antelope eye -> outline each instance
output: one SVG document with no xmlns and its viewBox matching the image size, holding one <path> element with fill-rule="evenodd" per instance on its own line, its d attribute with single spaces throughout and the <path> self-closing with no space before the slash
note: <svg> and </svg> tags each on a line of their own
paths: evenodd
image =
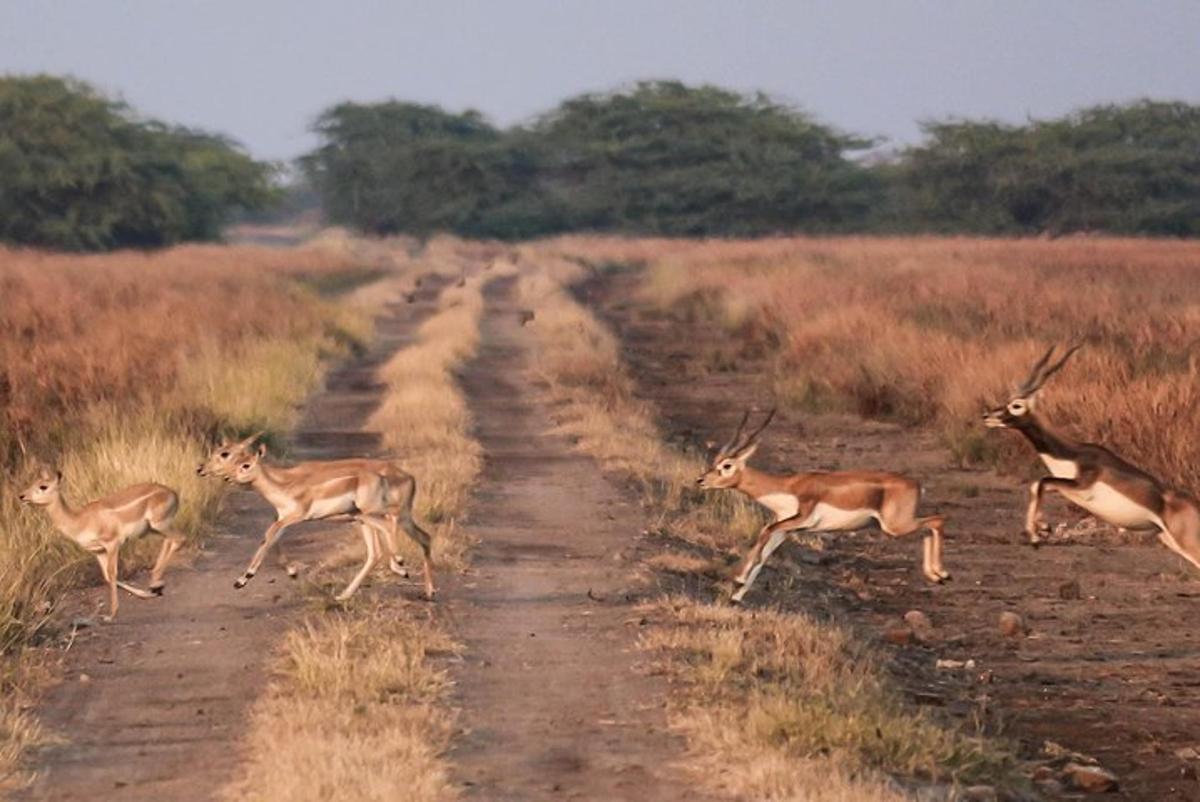
<svg viewBox="0 0 1200 802">
<path fill-rule="evenodd" d="M 227 451 L 223 451 L 225 452 L 221 452 L 219 456 L 222 458 L 229 458 L 231 454 Z"/>
<path fill-rule="evenodd" d="M 47 485 L 41 485 L 40 487 L 39 485 L 39 490 L 44 491 L 45 491 L 49 488 L 48 487 Z"/>
<path fill-rule="evenodd" d="M 241 465 L 241 469 L 244 470 L 248 470 L 252 467 L 249 463 L 245 463 Z"/>
</svg>

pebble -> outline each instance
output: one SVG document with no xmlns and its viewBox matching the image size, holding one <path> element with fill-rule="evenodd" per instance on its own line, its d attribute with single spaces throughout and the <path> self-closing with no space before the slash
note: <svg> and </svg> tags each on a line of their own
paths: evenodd
<svg viewBox="0 0 1200 802">
<path fill-rule="evenodd" d="M 1016 613 L 1009 611 L 1005 611 L 999 615 L 999 629 L 1002 634 L 1007 637 L 1018 637 L 1025 634 L 1025 625 L 1021 616 Z"/>
<path fill-rule="evenodd" d="M 1099 766 L 1082 765 L 1074 762 L 1068 764 L 1063 768 L 1062 776 L 1068 786 L 1072 788 L 1090 793 L 1103 793 L 1116 790 L 1118 786 L 1118 779 L 1113 773 Z"/>
</svg>

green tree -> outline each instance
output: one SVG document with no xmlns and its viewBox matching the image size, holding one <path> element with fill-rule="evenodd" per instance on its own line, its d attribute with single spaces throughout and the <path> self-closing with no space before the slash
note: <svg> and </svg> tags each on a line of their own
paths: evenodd
<svg viewBox="0 0 1200 802">
<path fill-rule="evenodd" d="M 260 208 L 273 199 L 273 166 L 255 161 L 224 137 L 137 118 L 125 104 L 105 98 L 87 84 L 55 76 L 0 77 L 0 239 L 10 242 L 72 250 L 94 250 L 127 246 L 148 247 L 195 239 L 216 239 L 225 223 L 240 209 Z"/>
<path fill-rule="evenodd" d="M 325 111 L 313 126 L 323 143 L 299 161 L 306 176 L 321 197 L 330 220 L 380 234 L 402 232 L 424 236 L 443 229 L 470 236 L 519 237 L 541 234 L 549 216 L 537 201 L 535 152 L 522 136 L 502 134 L 474 110 L 455 115 L 434 106 L 389 101 L 373 104 L 342 103 Z"/>
<path fill-rule="evenodd" d="M 868 146 L 871 142 L 838 133 L 794 109 L 774 102 L 761 94 L 746 96 L 711 86 L 689 87 L 677 81 L 642 82 L 628 90 L 569 99 L 534 124 L 548 185 L 569 227 L 678 235 L 746 235 L 795 230 L 835 230 L 860 226 L 881 189 L 874 175 L 846 158 L 846 152 Z"/>
<path fill-rule="evenodd" d="M 914 211 L 913 222 L 917 227 L 985 233 L 1064 232 L 1090 230 L 1118 233 L 1192 236 L 1200 234 L 1200 108 L 1182 103 L 1142 101 L 1130 104 L 1097 106 L 1057 119 L 1012 126 L 989 122 L 956 121 L 925 124 L 927 142 L 906 152 L 899 172 L 903 202 Z"/>
</svg>

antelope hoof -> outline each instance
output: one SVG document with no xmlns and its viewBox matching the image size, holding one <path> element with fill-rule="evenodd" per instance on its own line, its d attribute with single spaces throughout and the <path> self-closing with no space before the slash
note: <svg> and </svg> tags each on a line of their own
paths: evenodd
<svg viewBox="0 0 1200 802">
<path fill-rule="evenodd" d="M 935 571 L 942 581 L 948 581 L 952 580 L 952 576 L 950 572 L 947 571 L 943 568 L 939 568 Z"/>
<path fill-rule="evenodd" d="M 161 583 L 157 584 L 152 584 L 149 589 L 151 594 L 155 596 L 163 596 L 164 594 L 165 585 Z"/>
<path fill-rule="evenodd" d="M 237 589 L 241 589 L 245 587 L 252 575 L 244 575 L 233 582 L 233 586 Z"/>
<path fill-rule="evenodd" d="M 105 623 L 112 623 L 115 619 L 115 615 L 109 614 L 104 614 L 100 616 L 100 620 Z"/>
<path fill-rule="evenodd" d="M 343 592 L 338 594 L 334 597 L 336 602 L 344 602 L 351 598 L 352 594 Z"/>
<path fill-rule="evenodd" d="M 931 570 L 923 572 L 925 577 L 928 582 L 935 584 L 940 584 L 944 579 L 937 573 Z"/>
</svg>

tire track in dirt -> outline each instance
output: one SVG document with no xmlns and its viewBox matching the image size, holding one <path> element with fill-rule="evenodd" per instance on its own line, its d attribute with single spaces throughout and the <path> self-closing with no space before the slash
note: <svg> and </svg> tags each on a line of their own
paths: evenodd
<svg viewBox="0 0 1200 802">
<path fill-rule="evenodd" d="M 232 587 L 274 516 L 270 506 L 250 490 L 232 492 L 213 534 L 198 553 L 185 557 L 168 569 L 165 597 L 148 601 L 126 600 L 115 623 L 80 630 L 64 659 L 63 681 L 46 693 L 37 710 L 42 723 L 64 742 L 41 750 L 32 760 L 38 779 L 14 798 L 45 800 L 146 800 L 180 802 L 209 799 L 234 776 L 241 759 L 238 743 L 251 705 L 266 686 L 268 661 L 279 638 L 306 611 L 301 585 L 287 579 L 271 557 L 257 578 L 239 592 Z M 416 326 L 435 309 L 442 281 L 434 276 L 424 281 L 412 304 L 392 304 L 377 322 L 375 339 L 367 353 L 327 372 L 324 389 L 310 397 L 294 434 L 291 455 L 298 459 L 327 459 L 379 453 L 380 435 L 362 428 L 385 391 L 375 372 L 397 351 L 415 340 Z M 290 557 L 310 566 L 355 535 L 348 523 L 312 523 L 296 526 L 282 541 Z M 82 613 L 89 611 L 99 589 L 85 592 L 74 602 Z"/>
<path fill-rule="evenodd" d="M 469 573 L 455 581 L 447 594 L 458 637 L 466 643 L 465 661 L 456 671 L 457 697 L 465 730 L 451 756 L 458 780 L 471 797 L 492 802 L 546 799 L 704 801 L 671 764 L 681 758 L 682 742 L 667 731 L 665 719 L 666 682 L 647 673 L 638 661 L 634 602 L 644 590 L 632 561 L 644 524 L 639 506 L 604 477 L 592 459 L 574 452 L 565 439 L 552 433 L 550 413 L 540 400 L 530 368 L 530 338 L 519 322 L 511 277 L 488 284 L 480 352 L 460 375 L 487 461 L 469 511 L 469 531 L 477 540 Z"/>
<path fill-rule="evenodd" d="M 1178 757 L 1177 751 L 1200 747 L 1200 630 L 1200 580 L 1150 537 L 1122 536 L 1105 527 L 1035 551 L 1024 545 L 1020 532 L 1027 496 L 1025 482 L 984 470 L 955 468 L 934 433 L 843 415 L 800 414 L 783 414 L 770 428 L 755 463 L 771 471 L 881 468 L 906 472 L 923 481 L 927 508 L 947 514 L 946 565 L 955 579 L 944 586 L 929 586 L 919 576 L 920 540 L 889 538 L 874 530 L 836 537 L 824 553 L 786 544 L 773 558 L 747 602 L 834 616 L 872 635 L 898 623 L 905 610 L 924 610 L 937 626 L 938 642 L 929 647 L 890 648 L 890 669 L 915 703 L 937 706 L 970 729 L 975 716 L 1002 721 L 1004 734 L 1017 740 L 1026 756 L 1036 757 L 1047 739 L 1094 757 L 1121 777 L 1121 790 L 1105 798 L 1167 802 L 1198 802 L 1197 760 Z M 726 436 L 746 405 L 767 403 L 771 395 L 770 361 L 747 354 L 715 371 L 705 357 L 733 346 L 718 328 L 676 319 L 636 302 L 637 273 L 622 271 L 594 278 L 577 293 L 618 335 L 641 396 L 657 405 L 667 437 L 689 445 Z M 1028 638 L 1000 638 L 996 619 L 1003 610 L 1017 611 L 1033 629 Z M 1049 521 L 1079 521 L 1082 515 L 1050 497 L 1046 512 Z M 975 673 L 936 671 L 937 658 L 978 661 Z"/>
</svg>

